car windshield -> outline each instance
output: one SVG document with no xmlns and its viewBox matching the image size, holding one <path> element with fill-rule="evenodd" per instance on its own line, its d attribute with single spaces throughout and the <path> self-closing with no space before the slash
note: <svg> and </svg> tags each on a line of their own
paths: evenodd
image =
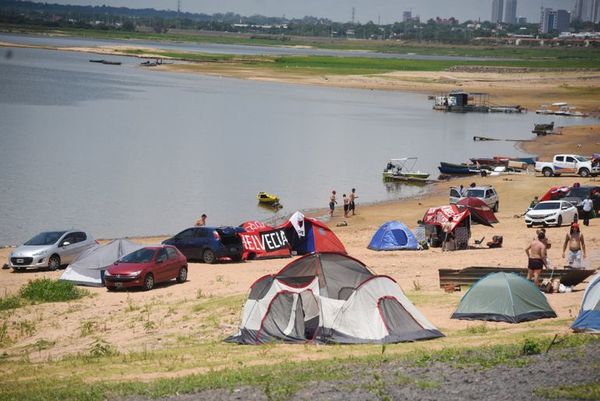
<svg viewBox="0 0 600 401">
<path fill-rule="evenodd" d="M 23 244 L 26 245 L 37 246 L 44 245 L 50 245 L 56 243 L 61 236 L 67 232 L 65 231 L 57 231 L 55 232 L 43 232 L 35 236 L 28 241 Z"/>
<path fill-rule="evenodd" d="M 470 189 L 468 190 L 467 191 L 467 197 L 474 197 L 483 198 L 484 196 L 485 191 L 484 190 L 476 189 Z"/>
<path fill-rule="evenodd" d="M 567 197 L 588 198 L 587 197 L 591 191 L 589 188 L 580 187 L 578 188 L 574 188 L 570 190 L 567 194 Z"/>
<path fill-rule="evenodd" d="M 534 208 L 534 210 L 548 210 L 559 209 L 560 207 L 560 203 L 558 202 L 541 202 L 543 203 L 538 203 Z"/>
<path fill-rule="evenodd" d="M 120 259 L 120 262 L 127 263 L 148 263 L 152 260 L 154 255 L 156 251 L 152 249 L 142 248 L 127 255 Z"/>
</svg>

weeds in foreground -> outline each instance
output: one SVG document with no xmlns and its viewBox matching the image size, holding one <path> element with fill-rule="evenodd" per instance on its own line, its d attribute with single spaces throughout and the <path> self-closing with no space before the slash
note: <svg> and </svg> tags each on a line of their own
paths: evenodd
<svg viewBox="0 0 600 401">
<path fill-rule="evenodd" d="M 542 351 L 540 343 L 538 341 L 531 339 L 525 339 L 525 340 L 522 347 L 521 354 L 526 356 L 531 355 L 537 355 L 541 353 Z"/>
<path fill-rule="evenodd" d="M 20 308 L 18 307 L 22 306 L 22 302 L 21 298 L 15 295 L 11 295 L 13 296 L 3 297 L 5 298 L 0 298 L 0 311 L 8 310 L 13 309 Z"/>
<path fill-rule="evenodd" d="M 88 336 L 92 334 L 97 330 L 98 326 L 96 322 L 92 320 L 89 320 L 81 322 L 80 327 L 80 337 L 84 337 Z"/>
<path fill-rule="evenodd" d="M 421 291 L 422 288 L 420 283 L 418 282 L 420 281 L 417 281 L 413 280 L 413 290 L 416 291 Z"/>
<path fill-rule="evenodd" d="M 94 358 L 105 357 L 113 356 L 118 355 L 117 349 L 109 343 L 102 339 L 98 338 L 93 342 L 89 349 L 89 355 Z"/>
<path fill-rule="evenodd" d="M 19 293 L 20 297 L 36 303 L 53 302 L 60 302 L 79 299 L 85 296 L 89 295 L 89 291 L 77 288 L 73 283 L 69 282 L 43 278 L 41 279 L 31 280 L 26 285 L 21 288 Z"/>
<path fill-rule="evenodd" d="M 600 382 L 596 382 L 596 383 L 562 386 L 551 388 L 541 388 L 534 390 L 534 394 L 541 397 L 552 399 L 558 399 L 556 398 L 565 399 L 590 400 L 600 400 Z"/>
</svg>

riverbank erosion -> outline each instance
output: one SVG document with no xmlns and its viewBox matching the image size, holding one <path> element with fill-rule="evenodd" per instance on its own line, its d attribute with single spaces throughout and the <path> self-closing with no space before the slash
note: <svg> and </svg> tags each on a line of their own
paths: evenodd
<svg viewBox="0 0 600 401">
<path fill-rule="evenodd" d="M 74 399 L 92 389 L 100 399 L 117 397 L 111 388 L 116 382 L 123 391 L 150 396 L 191 391 L 196 388 L 223 389 L 238 388 L 242 382 L 248 386 L 240 390 L 246 399 L 278 399 L 270 393 L 276 387 L 286 398 L 309 396 L 299 387 L 288 383 L 283 390 L 272 379 L 285 360 L 285 372 L 293 366 L 312 375 L 296 379 L 308 382 L 322 380 L 337 384 L 334 374 L 357 362 L 367 367 L 386 359 L 385 370 L 421 389 L 429 388 L 431 392 L 418 394 L 424 397 L 453 384 L 454 373 L 430 386 L 416 382 L 430 383 L 429 376 L 393 362 L 405 358 L 412 363 L 439 360 L 443 366 L 461 355 L 482 355 L 490 351 L 495 364 L 504 365 L 519 355 L 525 344 L 545 350 L 556 334 L 563 342 L 584 341 L 585 336 L 570 334 L 569 326 L 577 315 L 586 283 L 579 284 L 571 293 L 548 294 L 547 299 L 559 317 L 517 324 L 449 319 L 465 292 L 446 292 L 439 287 L 438 269 L 477 266 L 526 267 L 526 256 L 524 250 L 535 235 L 535 230 L 526 228 L 522 216 L 532 198 L 554 185 L 595 184 L 595 178 L 567 177 L 544 178 L 530 174 L 496 177 L 468 177 L 434 184 L 429 194 L 419 198 L 372 205 L 357 205 L 357 215 L 345 219 L 339 207 L 329 224 L 344 244 L 350 255 L 362 261 L 376 273 L 393 277 L 416 307 L 447 337 L 430 341 L 389 345 L 359 345 L 339 346 L 272 344 L 261 346 L 238 346 L 224 343 L 223 339 L 237 330 L 240 321 L 241 309 L 251 285 L 258 278 L 280 270 L 291 259 L 279 259 L 210 265 L 190 262 L 188 281 L 182 284 L 161 285 L 151 291 L 108 292 L 103 288 L 88 288 L 90 295 L 76 301 L 26 305 L 1 311 L 0 372 L 3 378 L 3 391 L 15 399 L 42 399 L 46 391 L 64 395 L 63 399 Z M 494 186 L 500 195 L 499 223 L 493 227 L 473 226 L 472 240 L 489 239 L 496 234 L 504 237 L 503 247 L 496 249 L 481 247 L 444 253 L 438 248 L 421 251 L 374 252 L 366 248 L 374 232 L 385 221 L 398 220 L 413 228 L 429 207 L 447 204 L 449 185 L 468 185 L 472 182 Z M 30 280 L 37 278 L 58 278 L 63 272 L 34 271 L 25 273 L 0 270 L 0 292 L 5 298 L 14 295 Z M 548 140 L 556 141 L 557 149 L 574 138 L 589 139 L 588 146 L 595 145 L 597 128 L 577 127 L 563 130 L 562 134 L 527 143 L 529 152 L 542 153 Z M 589 227 L 582 227 L 588 249 L 585 265 L 591 268 L 600 268 L 600 219 L 593 219 Z M 550 264 L 556 267 L 564 266 L 561 246 L 568 228 L 548 228 L 547 235 L 554 246 L 549 250 Z M 463 374 L 474 394 L 487 387 L 486 373 L 473 369 Z M 386 390 L 389 377 L 376 370 L 368 370 L 373 377 L 367 384 L 371 390 Z M 257 371 L 265 372 L 271 387 L 256 382 Z M 590 347 L 590 364 L 597 363 L 600 357 L 596 347 Z M 5 262 L 11 249 L 0 249 L 0 260 Z M 143 243 L 156 243 L 163 238 L 140 238 Z M 506 378 L 524 374 L 507 368 Z M 522 388 L 527 394 L 524 398 L 533 399 L 532 387 Z M 330 394 L 347 394 L 332 384 Z M 312 371 L 312 366 L 322 366 L 324 370 Z M 550 377 L 560 374 L 549 370 Z M 586 147 L 586 153 L 596 149 Z"/>
</svg>

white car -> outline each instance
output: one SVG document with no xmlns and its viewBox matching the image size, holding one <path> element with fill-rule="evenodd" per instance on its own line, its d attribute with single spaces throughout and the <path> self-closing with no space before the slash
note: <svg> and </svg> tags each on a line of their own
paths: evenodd
<svg viewBox="0 0 600 401">
<path fill-rule="evenodd" d="M 525 217 L 525 221 L 528 227 L 532 227 L 534 225 L 554 225 L 558 227 L 562 226 L 564 224 L 569 224 L 577 221 L 578 217 L 577 208 L 571 202 L 560 200 L 553 201 L 544 201 L 539 203 L 534 207 L 526 212 Z"/>
<path fill-rule="evenodd" d="M 450 204 L 456 204 L 460 199 L 469 197 L 478 198 L 487 204 L 494 212 L 498 212 L 499 206 L 499 197 L 494 187 L 490 186 L 480 186 L 476 187 L 472 187 L 464 188 L 461 195 L 459 188 L 453 187 L 450 188 Z"/>
<path fill-rule="evenodd" d="M 26 270 L 28 268 L 47 268 L 50 270 L 55 270 L 62 266 L 67 265 L 73 261 L 78 255 L 97 244 L 97 243 L 90 235 L 83 231 L 77 230 L 64 230 L 62 231 L 53 231 L 43 232 L 35 236 L 14 250 L 9 257 L 9 265 L 13 270 L 18 272 Z"/>
</svg>

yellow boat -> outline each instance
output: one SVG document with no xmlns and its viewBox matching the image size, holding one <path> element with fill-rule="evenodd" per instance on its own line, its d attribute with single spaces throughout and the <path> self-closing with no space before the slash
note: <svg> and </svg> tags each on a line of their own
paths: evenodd
<svg viewBox="0 0 600 401">
<path fill-rule="evenodd" d="M 257 198 L 260 203 L 271 204 L 278 204 L 279 202 L 279 197 L 275 195 L 264 192 L 260 192 L 257 194 Z"/>
</svg>

